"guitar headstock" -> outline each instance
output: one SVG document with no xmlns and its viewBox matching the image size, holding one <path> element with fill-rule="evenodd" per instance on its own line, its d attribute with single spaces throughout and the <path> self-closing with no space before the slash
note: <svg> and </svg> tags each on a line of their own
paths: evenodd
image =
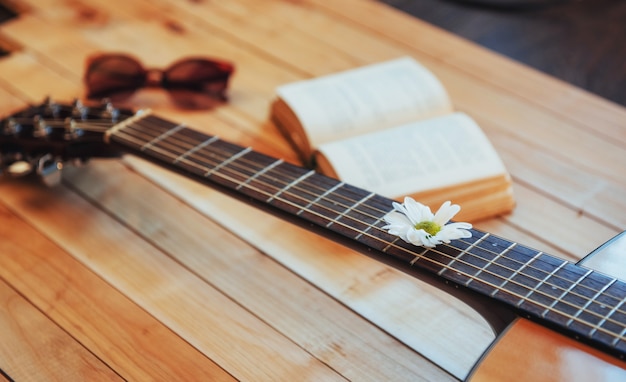
<svg viewBox="0 0 626 382">
<path fill-rule="evenodd" d="M 112 157 L 120 154 L 104 141 L 105 132 L 118 123 L 133 115 L 132 111 L 113 108 L 109 103 L 96 106 L 87 106 L 78 101 L 73 104 L 59 104 L 47 100 L 41 104 L 26 108 L 0 121 L 0 173 L 12 176 L 21 176 L 35 172 L 48 184 L 54 184 L 60 180 L 60 171 L 65 163 L 82 163 L 93 157 Z"/>
</svg>

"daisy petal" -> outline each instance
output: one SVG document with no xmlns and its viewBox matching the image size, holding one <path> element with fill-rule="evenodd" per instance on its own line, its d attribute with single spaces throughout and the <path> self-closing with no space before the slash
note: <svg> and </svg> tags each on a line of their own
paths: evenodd
<svg viewBox="0 0 626 382">
<path fill-rule="evenodd" d="M 444 202 L 434 216 L 429 208 L 409 197 L 405 197 L 403 204 L 393 202 L 393 210 L 385 215 L 383 218 L 387 225 L 383 226 L 390 234 L 398 236 L 403 240 L 416 245 L 430 248 L 442 243 L 449 243 L 453 240 L 464 238 L 468 238 L 472 236 L 471 229 L 473 225 L 463 222 L 455 222 L 447 224 L 460 210 L 459 205 L 452 205 L 450 201 Z M 429 229 L 429 233 L 421 227 L 433 227 L 437 228 L 434 230 Z"/>
<path fill-rule="evenodd" d="M 433 215 L 429 207 L 425 206 L 422 204 L 409 197 L 405 197 L 404 201 L 404 205 L 406 210 L 406 214 L 409 219 L 414 225 L 422 221 L 431 220 Z"/>
<path fill-rule="evenodd" d="M 461 209 L 459 205 L 451 205 L 451 201 L 445 201 L 441 206 L 435 215 L 433 221 L 441 226 L 445 225 L 450 219 L 458 213 Z"/>
<path fill-rule="evenodd" d="M 413 229 L 409 230 L 407 233 L 406 237 L 407 241 L 415 245 L 421 246 L 422 245 L 426 245 L 427 242 L 426 237 L 429 235 L 423 230 L 417 230 L 413 228 Z"/>
</svg>

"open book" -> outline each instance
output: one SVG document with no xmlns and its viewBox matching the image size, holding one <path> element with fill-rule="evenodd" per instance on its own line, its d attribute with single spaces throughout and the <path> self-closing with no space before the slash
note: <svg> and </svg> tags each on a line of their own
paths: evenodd
<svg viewBox="0 0 626 382">
<path fill-rule="evenodd" d="M 382 195 L 400 200 L 407 195 L 436 210 L 442 202 L 448 200 L 463 207 L 455 220 L 474 221 L 509 212 L 514 206 L 511 179 L 503 163 L 481 128 L 466 114 L 454 112 L 450 99 L 442 85 L 432 73 L 411 58 L 401 58 L 394 60 L 282 86 L 277 89 L 277 98 L 272 104 L 271 117 L 295 148 L 306 165 L 314 167 L 320 172 Z"/>
</svg>

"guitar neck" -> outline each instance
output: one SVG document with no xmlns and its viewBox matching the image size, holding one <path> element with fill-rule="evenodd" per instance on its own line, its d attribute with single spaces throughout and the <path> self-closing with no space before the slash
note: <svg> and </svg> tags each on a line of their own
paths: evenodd
<svg viewBox="0 0 626 382">
<path fill-rule="evenodd" d="M 523 316 L 537 321 L 621 358 L 626 355 L 626 305 L 626 283 L 505 239 L 474 229 L 470 238 L 431 248 L 416 247 L 383 230 L 383 216 L 392 210 L 392 200 L 283 161 L 164 120 L 149 114 L 130 118 L 111 129 L 106 137 L 110 143 L 200 181 L 221 187 L 281 211 L 306 223 L 312 223 L 328 231 L 365 246 L 381 260 L 391 259 L 396 266 L 405 271 L 417 269 L 480 294 L 508 307 Z"/>
</svg>

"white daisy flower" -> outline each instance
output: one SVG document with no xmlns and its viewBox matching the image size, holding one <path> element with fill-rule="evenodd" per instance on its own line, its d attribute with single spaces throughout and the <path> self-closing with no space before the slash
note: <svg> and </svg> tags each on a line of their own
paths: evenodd
<svg viewBox="0 0 626 382">
<path fill-rule="evenodd" d="M 384 219 L 388 224 L 382 228 L 387 230 L 390 234 L 399 236 L 405 241 L 419 246 L 432 247 L 442 243 L 448 243 L 452 240 L 471 237 L 473 235 L 467 230 L 472 228 L 471 223 L 457 222 L 446 224 L 450 219 L 460 211 L 460 206 L 456 205 L 452 205 L 450 201 L 443 203 L 437 212 L 433 215 L 430 208 L 416 201 L 410 197 L 405 197 L 403 204 L 395 202 L 393 204 L 394 210 L 385 215 Z"/>
</svg>

